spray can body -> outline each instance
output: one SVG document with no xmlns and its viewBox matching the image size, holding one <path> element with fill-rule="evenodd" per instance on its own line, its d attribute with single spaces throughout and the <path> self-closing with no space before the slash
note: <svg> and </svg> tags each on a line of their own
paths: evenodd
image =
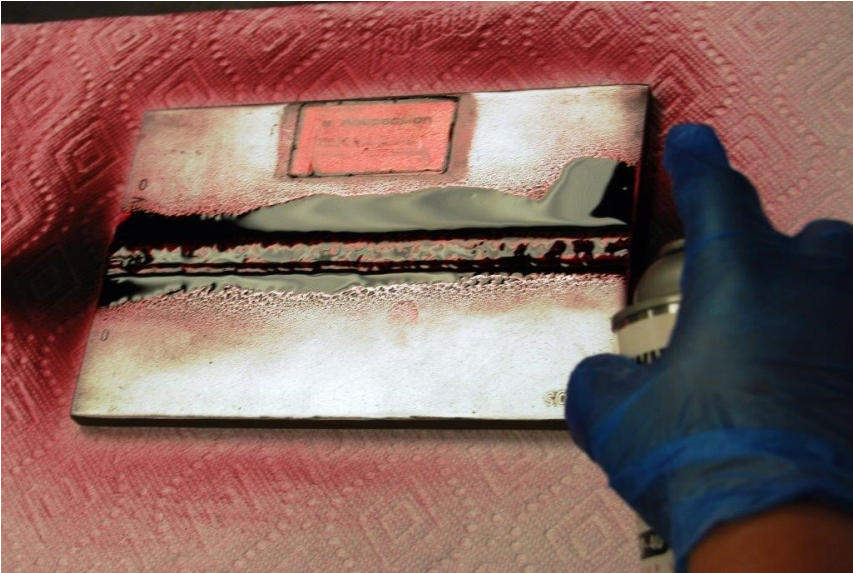
<svg viewBox="0 0 853 573">
<path fill-rule="evenodd" d="M 620 353 L 634 359 L 641 365 L 649 364 L 659 358 L 666 349 L 675 323 L 681 300 L 680 283 L 684 260 L 684 240 L 677 240 L 664 245 L 656 261 L 650 266 L 637 285 L 632 303 L 613 317 L 612 328 L 616 335 Z M 638 517 L 638 533 L 641 556 L 641 573 L 667 573 L 675 571 L 674 556 L 667 543 L 649 526 Z"/>
</svg>

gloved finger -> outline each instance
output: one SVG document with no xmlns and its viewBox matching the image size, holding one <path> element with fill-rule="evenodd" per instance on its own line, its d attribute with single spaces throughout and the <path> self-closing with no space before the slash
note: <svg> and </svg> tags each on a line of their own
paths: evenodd
<svg viewBox="0 0 853 573">
<path fill-rule="evenodd" d="M 567 390 L 566 417 L 569 429 L 575 442 L 595 460 L 594 452 L 590 451 L 590 440 L 594 432 L 607 430 L 601 426 L 642 384 L 642 368 L 627 357 L 610 354 L 603 354 L 584 359 L 579 363 L 571 374 Z"/>
<path fill-rule="evenodd" d="M 842 258 L 853 259 L 853 225 L 839 220 L 822 219 L 809 222 L 794 238 L 798 249 L 802 254 L 817 256 L 836 255 Z"/>
<path fill-rule="evenodd" d="M 685 230 L 686 248 L 695 252 L 705 247 L 706 243 L 731 237 L 738 241 L 755 237 L 760 233 L 773 230 L 764 213 L 757 194 L 751 183 L 742 175 L 731 168 L 724 149 L 712 128 L 704 125 L 685 124 L 673 127 L 667 136 L 664 155 L 664 164 L 672 180 L 677 208 Z"/>
</svg>

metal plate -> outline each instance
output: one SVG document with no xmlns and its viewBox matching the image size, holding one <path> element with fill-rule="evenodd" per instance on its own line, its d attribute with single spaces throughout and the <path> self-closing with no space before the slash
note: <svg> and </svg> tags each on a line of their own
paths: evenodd
<svg viewBox="0 0 853 573">
<path fill-rule="evenodd" d="M 162 227 L 152 226 L 148 253 L 138 265 L 111 265 L 110 273 L 135 273 L 130 279 L 153 284 L 152 252 L 161 264 L 173 248 L 183 288 L 104 300 L 93 325 L 72 411 L 78 422 L 165 420 L 483 420 L 528 421 L 561 420 L 566 377 L 583 356 L 613 350 L 608 318 L 623 304 L 636 170 L 628 188 L 591 206 L 582 226 L 575 219 L 547 229 L 548 237 L 567 237 L 572 246 L 558 266 L 519 272 L 413 273 L 354 273 L 360 283 L 330 290 L 318 285 L 320 277 L 286 269 L 288 279 L 308 288 L 282 287 L 282 273 L 255 275 L 259 259 L 244 255 L 225 277 L 184 263 L 200 256 L 216 268 L 227 245 L 200 246 L 198 233 L 162 235 Z M 447 153 L 439 169 L 432 154 L 425 162 L 402 161 L 412 173 L 395 173 L 393 160 L 383 174 L 375 152 L 383 143 L 371 140 L 363 166 L 347 157 L 319 177 L 306 176 L 305 166 L 291 165 L 299 153 L 299 125 L 305 111 L 326 106 L 298 104 L 158 111 L 147 114 L 130 181 L 128 203 L 133 217 L 165 217 L 168 221 L 236 219 L 261 209 L 310 197 L 378 197 L 437 190 L 490 190 L 539 201 L 548 196 L 570 163 L 581 158 L 606 158 L 639 167 L 648 91 L 645 86 L 604 87 L 449 95 L 433 101 L 454 101 L 455 115 L 446 143 L 428 133 L 423 140 Z M 307 236 L 287 236 L 289 253 L 299 245 L 358 240 L 374 248 L 382 234 L 354 238 L 346 233 L 313 231 Z M 464 241 L 538 235 L 523 229 L 504 230 L 497 226 L 434 240 Z M 383 127 L 381 111 L 395 104 L 341 102 L 329 107 L 371 110 L 357 128 Z M 121 228 L 112 251 L 113 260 L 129 261 L 129 252 Z M 429 239 L 416 234 L 395 240 L 414 253 Z M 613 201 L 624 218 L 591 216 Z M 252 250 L 251 236 L 236 248 Z M 108 274 L 108 286 L 119 278 Z"/>
</svg>

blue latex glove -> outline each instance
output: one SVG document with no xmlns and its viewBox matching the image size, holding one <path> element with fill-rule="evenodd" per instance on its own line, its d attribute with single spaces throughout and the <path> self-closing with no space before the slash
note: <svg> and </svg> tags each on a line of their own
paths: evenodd
<svg viewBox="0 0 853 573">
<path fill-rule="evenodd" d="M 792 238 L 774 231 L 749 180 L 729 166 L 724 149 L 711 128 L 695 124 L 674 127 L 667 137 L 664 162 L 672 179 L 677 207 L 686 232 L 685 267 L 681 282 L 683 301 L 669 348 L 660 360 L 645 367 L 617 355 L 602 355 L 583 360 L 570 377 L 566 414 L 572 437 L 608 474 L 611 485 L 675 550 L 678 570 L 686 570 L 687 555 L 712 527 L 794 500 L 810 499 L 853 512 L 853 227 L 840 221 L 815 220 Z"/>
</svg>

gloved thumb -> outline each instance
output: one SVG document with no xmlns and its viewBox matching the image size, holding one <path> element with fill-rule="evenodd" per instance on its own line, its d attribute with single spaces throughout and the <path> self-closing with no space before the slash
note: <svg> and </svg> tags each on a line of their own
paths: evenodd
<svg viewBox="0 0 853 573">
<path fill-rule="evenodd" d="M 596 446 L 608 435 L 619 416 L 620 408 L 642 384 L 641 367 L 627 357 L 611 354 L 603 354 L 584 359 L 579 363 L 571 374 L 567 390 L 566 417 L 570 432 L 574 440 L 592 459 L 596 460 Z"/>
</svg>

